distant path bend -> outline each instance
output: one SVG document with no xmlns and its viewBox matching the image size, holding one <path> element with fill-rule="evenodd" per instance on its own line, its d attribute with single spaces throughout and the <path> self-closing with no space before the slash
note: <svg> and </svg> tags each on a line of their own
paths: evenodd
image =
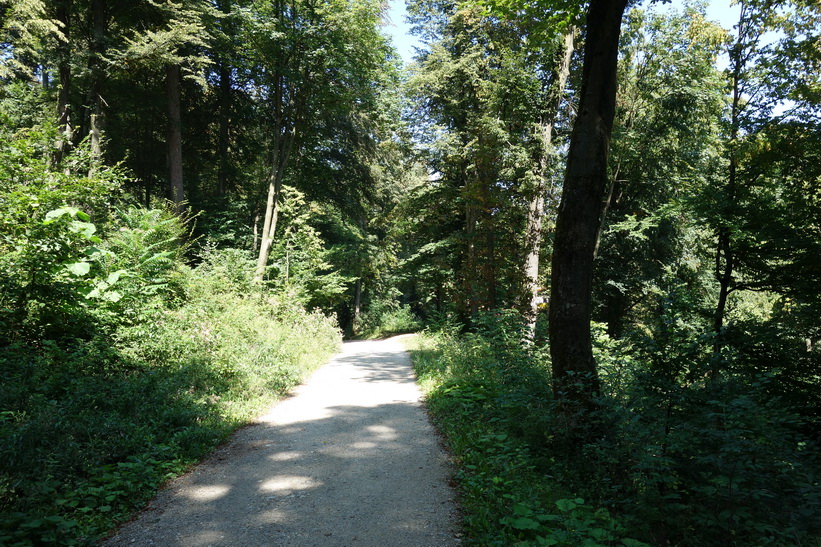
<svg viewBox="0 0 821 547">
<path fill-rule="evenodd" d="M 458 519 L 445 456 L 423 410 L 408 355 L 396 337 L 388 340 L 345 342 L 343 351 L 251 426 L 239 431 L 233 439 L 190 473 L 172 482 L 134 522 L 129 523 L 103 545 L 206 546 L 317 546 L 432 547 L 458 545 Z"/>
</svg>

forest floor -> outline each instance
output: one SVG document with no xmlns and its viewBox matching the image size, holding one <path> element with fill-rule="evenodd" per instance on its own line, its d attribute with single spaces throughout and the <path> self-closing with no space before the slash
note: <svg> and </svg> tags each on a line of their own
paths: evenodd
<svg viewBox="0 0 821 547">
<path fill-rule="evenodd" d="M 124 526 L 103 545 L 209 546 L 437 546 L 459 545 L 458 513 L 450 484 L 450 471 L 446 456 L 422 406 L 408 354 L 403 349 L 399 336 L 387 340 L 346 342 L 343 351 L 249 427 L 243 429 L 191 472 L 171 482 L 138 518 Z"/>
</svg>

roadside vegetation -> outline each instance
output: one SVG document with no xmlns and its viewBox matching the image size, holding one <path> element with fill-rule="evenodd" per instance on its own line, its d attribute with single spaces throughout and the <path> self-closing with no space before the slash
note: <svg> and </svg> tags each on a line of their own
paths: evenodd
<svg viewBox="0 0 821 547">
<path fill-rule="evenodd" d="M 50 168 L 48 156 L 39 153 L 52 136 L 38 131 L 6 132 L 0 150 L 3 184 L 0 216 L 3 238 L 0 243 L 0 383 L 0 545 L 91 544 L 143 505 L 163 482 L 187 469 L 239 427 L 246 424 L 337 350 L 342 337 L 335 322 L 319 312 L 309 314 L 293 300 L 252 283 L 253 258 L 248 251 L 229 248 L 216 249 L 191 240 L 195 219 L 168 209 L 145 209 L 118 194 L 122 174 L 115 169 L 101 170 L 91 176 L 72 176 Z"/>
<path fill-rule="evenodd" d="M 459 496 L 464 508 L 467 543 L 478 545 L 687 545 L 815 545 L 821 531 L 821 490 L 817 482 L 821 461 L 808 408 L 792 404 L 785 374 L 749 368 L 749 355 L 737 355 L 733 374 L 718 381 L 708 381 L 704 374 L 710 349 L 697 342 L 682 353 L 654 345 L 662 340 L 648 338 L 645 348 L 635 348 L 610 339 L 602 328 L 597 329 L 595 348 L 605 389 L 581 439 L 576 415 L 559 410 L 551 389 L 550 363 L 546 348 L 522 343 L 525 326 L 516 312 L 484 314 L 474 332 L 466 334 L 447 328 L 423 333 L 410 348 L 429 411 L 454 459 Z M 676 382 L 672 371 L 686 367 L 692 381 Z M 681 332 L 666 332 L 667 341 L 680 343 Z"/>
</svg>

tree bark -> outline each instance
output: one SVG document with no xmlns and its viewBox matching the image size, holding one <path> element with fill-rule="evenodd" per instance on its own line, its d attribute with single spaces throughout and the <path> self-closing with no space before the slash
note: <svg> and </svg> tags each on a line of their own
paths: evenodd
<svg viewBox="0 0 821 547">
<path fill-rule="evenodd" d="M 219 77 L 219 115 L 218 152 L 218 173 L 217 177 L 218 185 L 217 191 L 219 196 L 224 196 L 227 190 L 229 175 L 229 137 L 231 98 L 232 89 L 230 64 L 227 59 L 220 55 L 217 60 Z M 218 8 L 229 16 L 222 20 L 223 30 L 227 35 L 233 35 L 233 28 L 230 17 L 232 6 L 232 0 L 222 0 L 217 2 Z"/>
<path fill-rule="evenodd" d="M 63 159 L 70 149 L 73 136 L 71 124 L 70 105 L 71 77 L 71 47 L 70 42 L 71 28 L 71 0 L 62 0 L 57 4 L 56 17 L 62 27 L 62 31 L 65 37 L 65 41 L 60 41 L 58 47 L 58 69 L 59 85 L 57 111 L 58 121 L 58 137 L 54 159 L 55 166 L 60 166 Z"/>
<path fill-rule="evenodd" d="M 622 16 L 626 6 L 626 0 L 591 0 L 587 16 L 587 27 L 579 110 L 572 133 L 561 203 L 559 208 L 552 261 L 551 294 L 549 313 L 549 333 L 552 362 L 554 395 L 564 408 L 584 410 L 594 407 L 593 397 L 601 390 L 592 349 L 590 325 L 594 252 L 604 193 L 608 183 L 607 168 L 610 141 L 615 109 L 618 46 Z"/>
<path fill-rule="evenodd" d="M 219 106 L 218 174 L 218 195 L 223 196 L 225 195 L 228 184 L 229 160 L 228 162 L 229 146 L 229 131 L 231 88 L 231 84 L 230 71 L 225 60 L 221 59 L 219 65 L 219 87 L 220 91 Z"/>
<path fill-rule="evenodd" d="M 540 303 L 538 278 L 543 225 L 545 193 L 547 189 L 547 180 L 550 175 L 550 160 L 554 152 L 552 140 L 554 128 L 570 69 L 570 63 L 574 47 L 574 36 L 575 30 L 572 26 L 563 37 L 554 66 L 544 112 L 539 126 L 542 142 L 539 170 L 536 187 L 529 202 L 526 235 L 526 254 L 524 267 L 529 299 L 528 307 L 525 311 L 525 316 L 528 326 L 528 331 L 531 338 L 535 335 L 536 322 L 538 313 L 538 304 Z"/>
<path fill-rule="evenodd" d="M 182 161 L 182 141 L 180 95 L 180 79 L 181 69 L 180 65 L 167 65 L 166 70 L 166 89 L 168 124 L 167 135 L 167 150 L 169 170 L 169 188 L 170 198 L 179 208 L 184 200 L 183 170 Z"/>
<path fill-rule="evenodd" d="M 106 0 L 92 0 L 91 5 L 92 26 L 91 53 L 89 60 L 89 71 L 91 78 L 87 99 L 89 111 L 88 126 L 92 159 L 89 176 L 93 176 L 96 166 L 100 162 L 102 155 L 102 133 L 104 121 L 102 90 L 104 73 L 101 61 L 105 51 L 105 35 L 107 27 Z"/>
<path fill-rule="evenodd" d="M 270 250 L 277 228 L 279 209 L 278 205 L 282 183 L 297 133 L 298 123 L 301 119 L 305 97 L 305 93 L 301 94 L 301 98 L 292 110 L 292 119 L 290 127 L 286 127 L 287 121 L 284 108 L 281 103 L 284 96 L 284 81 L 281 75 L 275 79 L 279 82 L 275 91 L 276 117 L 276 122 L 274 130 L 277 135 L 274 140 L 272 162 L 269 178 L 267 203 L 255 275 L 255 280 L 259 282 L 263 280 Z M 308 79 L 307 73 L 304 77 L 306 83 Z"/>
</svg>

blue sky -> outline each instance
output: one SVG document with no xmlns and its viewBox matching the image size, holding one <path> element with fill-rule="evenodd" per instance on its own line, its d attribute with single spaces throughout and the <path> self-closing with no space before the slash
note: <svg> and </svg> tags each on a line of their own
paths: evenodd
<svg viewBox="0 0 821 547">
<path fill-rule="evenodd" d="M 418 39 L 408 34 L 410 28 L 405 21 L 405 0 L 390 0 L 390 6 L 389 17 L 391 22 L 384 29 L 385 33 L 391 36 L 394 44 L 405 62 L 410 63 L 414 53 L 413 46 L 418 44 Z M 727 29 L 731 29 L 738 17 L 738 6 L 730 6 L 730 0 L 711 0 L 707 10 L 708 18 L 718 22 Z M 673 0 L 672 4 L 666 6 L 678 7 L 682 4 L 681 0 Z M 659 6 L 660 10 L 669 9 L 664 6 Z M 649 3 L 644 1 L 645 6 Z"/>
</svg>

